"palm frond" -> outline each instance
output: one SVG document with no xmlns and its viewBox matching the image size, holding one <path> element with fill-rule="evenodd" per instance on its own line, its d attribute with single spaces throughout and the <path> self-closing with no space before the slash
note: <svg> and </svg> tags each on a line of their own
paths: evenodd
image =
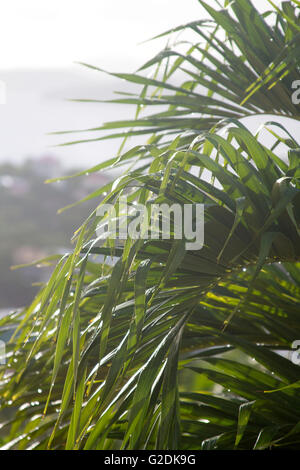
<svg viewBox="0 0 300 470">
<path fill-rule="evenodd" d="M 74 251 L 60 258 L 49 281 L 26 310 L 0 320 L 0 330 L 13 332 L 8 348 L 8 357 L 1 376 L 2 409 L 14 408 L 14 419 L 3 426 L 10 433 L 5 448 L 34 449 L 260 449 L 279 447 L 294 449 L 300 444 L 300 401 L 297 393 L 299 373 L 298 365 L 291 361 L 293 340 L 300 338 L 299 310 L 300 298 L 300 201 L 299 142 L 281 125 L 272 120 L 264 125 L 275 138 L 274 146 L 265 145 L 239 120 L 246 116 L 265 113 L 299 118 L 299 106 L 292 103 L 290 96 L 291 84 L 299 71 L 296 52 L 299 45 L 299 6 L 294 1 L 273 12 L 274 22 L 267 22 L 268 15 L 260 15 L 249 1 L 237 0 L 219 12 L 202 2 L 213 20 L 187 24 L 196 34 L 196 41 L 185 55 L 169 48 L 143 66 L 142 70 L 172 59 L 163 70 L 163 77 L 146 78 L 139 74 L 114 74 L 143 86 L 141 94 L 114 101 L 138 105 L 137 119 L 106 124 L 90 131 L 120 129 L 114 136 L 151 135 L 145 145 L 138 145 L 87 171 L 91 172 L 137 162 L 112 183 L 88 197 L 95 200 L 95 209 L 76 233 Z M 95 235 L 97 226 L 105 221 L 105 216 L 99 216 L 99 207 L 111 202 L 117 209 L 124 194 L 131 204 L 204 204 L 205 240 L 202 250 L 186 250 L 185 239 L 128 239 L 122 244 Z M 140 106 L 165 105 L 167 111 L 139 118 Z M 178 87 L 169 81 L 177 71 L 187 74 L 188 80 Z M 98 255 L 104 255 L 105 261 L 100 263 Z"/>
</svg>

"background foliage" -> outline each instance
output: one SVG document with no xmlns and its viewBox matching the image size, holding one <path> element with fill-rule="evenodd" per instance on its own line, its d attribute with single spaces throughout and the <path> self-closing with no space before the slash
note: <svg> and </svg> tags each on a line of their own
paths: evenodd
<svg viewBox="0 0 300 470">
<path fill-rule="evenodd" d="M 93 204 L 88 202 L 75 209 L 68 211 L 64 215 L 57 216 L 57 211 L 63 206 L 85 196 L 99 185 L 99 178 L 91 182 L 91 177 L 65 181 L 61 184 L 51 185 L 45 185 L 44 180 L 49 170 L 55 170 L 61 174 L 65 173 L 55 159 L 49 157 L 35 161 L 28 160 L 22 165 L 4 164 L 0 166 L 0 218 L 1 234 L 0 257 L 1 274 L 0 287 L 0 309 L 7 309 L 21 307 L 31 302 L 39 289 L 37 284 L 48 279 L 51 271 L 45 267 L 39 270 L 31 266 L 18 270 L 11 270 L 12 266 L 28 263 L 51 254 L 73 249 L 70 241 L 74 228 L 79 221 L 84 221 L 87 212 L 93 210 Z M 103 181 L 109 181 L 108 176 Z"/>
</svg>

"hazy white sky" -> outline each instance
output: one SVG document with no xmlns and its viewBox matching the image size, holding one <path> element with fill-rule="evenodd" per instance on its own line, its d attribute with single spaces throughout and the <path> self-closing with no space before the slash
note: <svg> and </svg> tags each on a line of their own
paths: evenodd
<svg viewBox="0 0 300 470">
<path fill-rule="evenodd" d="M 153 45 L 136 46 L 138 43 L 176 25 L 207 16 L 197 0 L 36 0 L 1 0 L 0 7 L 0 28 L 1 60 L 0 69 L 6 68 L 67 67 L 74 61 L 96 61 L 107 67 L 117 61 L 118 63 L 128 61 L 138 66 L 147 52 L 152 50 Z M 266 0 L 253 0 L 259 9 L 263 9 L 268 4 Z M 208 4 L 212 6 L 216 5 L 215 0 L 207 0 Z"/>
<path fill-rule="evenodd" d="M 110 157 L 117 148 L 116 142 L 105 141 L 101 144 L 94 144 L 57 148 L 50 146 L 64 141 L 64 137 L 56 138 L 46 134 L 52 131 L 85 128 L 99 126 L 105 121 L 117 119 L 121 116 L 131 118 L 133 112 L 123 107 L 99 105 L 84 105 L 65 102 L 65 98 L 92 98 L 107 99 L 113 97 L 113 91 L 120 88 L 119 81 L 76 65 L 76 60 L 94 64 L 111 71 L 133 72 L 165 45 L 166 39 L 139 45 L 143 41 L 168 29 L 205 16 L 197 0 L 90 0 L 0 0 L 0 42 L 2 46 L 0 56 L 0 79 L 6 83 L 7 93 L 7 104 L 0 107 L 0 161 L 8 160 L 21 161 L 28 156 L 36 158 L 48 152 L 57 156 L 68 166 L 89 166 L 104 158 Z"/>
<path fill-rule="evenodd" d="M 0 10 L 1 68 L 32 67 L 67 67 L 75 61 L 99 61 L 103 66 L 110 65 L 115 61 L 128 61 L 138 64 L 146 51 L 154 46 L 137 46 L 137 44 L 169 28 L 201 17 L 201 8 L 197 0 L 50 0 L 2 0 Z"/>
<path fill-rule="evenodd" d="M 0 161 L 21 161 L 28 156 L 37 158 L 47 153 L 58 156 L 65 165 L 87 167 L 112 156 L 118 147 L 115 140 L 61 148 L 52 145 L 66 141 L 66 136 L 47 136 L 50 131 L 96 127 L 107 121 L 132 117 L 135 110 L 120 106 L 87 104 L 67 102 L 65 98 L 93 98 L 104 99 L 113 98 L 113 91 L 123 89 L 120 81 L 78 66 L 73 62 L 81 61 L 91 63 L 107 70 L 122 72 L 132 72 L 165 46 L 166 38 L 139 45 L 143 41 L 175 26 L 209 16 L 195 0 L 0 0 L 0 77 L 7 85 L 7 103 L 0 106 Z M 258 9 L 263 10 L 269 5 L 267 0 L 253 0 Z M 210 6 L 215 6 L 215 0 L 206 0 Z"/>
</svg>

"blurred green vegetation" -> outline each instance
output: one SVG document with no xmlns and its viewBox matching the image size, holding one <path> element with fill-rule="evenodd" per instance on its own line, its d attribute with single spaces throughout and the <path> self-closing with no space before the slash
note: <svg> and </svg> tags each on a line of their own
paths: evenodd
<svg viewBox="0 0 300 470">
<path fill-rule="evenodd" d="M 50 273 L 50 268 L 28 267 L 16 270 L 11 270 L 12 265 L 25 264 L 55 253 L 60 253 L 71 248 L 70 240 L 74 231 L 84 220 L 86 213 L 92 206 L 87 202 L 80 205 L 76 210 L 70 209 L 60 214 L 56 214 L 59 209 L 80 199 L 89 193 L 97 186 L 108 180 L 108 176 L 100 175 L 85 176 L 75 181 L 71 179 L 57 184 L 45 184 L 46 177 L 56 172 L 61 175 L 66 173 L 56 160 L 51 157 L 46 157 L 36 160 L 28 160 L 18 166 L 9 163 L 1 164 L 0 169 L 0 309 L 8 309 L 22 306 L 31 301 L 38 290 L 38 283 L 47 279 Z"/>
</svg>

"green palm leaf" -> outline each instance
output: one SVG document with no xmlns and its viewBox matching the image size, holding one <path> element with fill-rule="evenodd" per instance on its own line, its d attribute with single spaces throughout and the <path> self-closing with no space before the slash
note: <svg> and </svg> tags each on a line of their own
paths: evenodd
<svg viewBox="0 0 300 470">
<path fill-rule="evenodd" d="M 220 11 L 201 1 L 211 17 L 210 21 L 196 21 L 175 30 L 193 29 L 196 40 L 186 53 L 178 52 L 176 43 L 145 64 L 137 74 L 113 74 L 142 86 L 142 92 L 112 101 L 119 103 L 131 103 L 139 107 L 134 120 L 112 122 L 90 130 L 94 140 L 122 136 L 151 135 L 147 142 L 123 153 L 123 145 L 118 156 L 90 169 L 89 173 L 111 167 L 132 164 L 115 182 L 91 195 L 90 199 L 109 192 L 75 235 L 76 245 L 74 252 L 60 259 L 48 283 L 43 287 L 31 306 L 0 321 L 1 330 L 15 330 L 8 347 L 7 365 L 1 367 L 2 409 L 14 407 L 14 421 L 3 424 L 8 436 L 5 448 L 32 449 L 261 449 L 277 447 L 296 449 L 300 441 L 300 402 L 295 385 L 299 377 L 298 365 L 290 360 L 293 340 L 300 338 L 299 308 L 300 304 L 300 217 L 299 144 L 289 131 L 274 120 L 265 124 L 275 139 L 274 146 L 263 145 L 259 133 L 253 136 L 240 119 L 247 116 L 264 113 L 299 119 L 299 105 L 291 103 L 291 87 L 299 72 L 299 4 L 285 1 L 280 10 L 274 9 L 275 21 L 268 21 L 269 15 L 260 15 L 250 1 L 236 0 Z M 95 235 L 97 225 L 105 220 L 96 209 L 111 202 L 117 210 L 122 195 L 132 204 L 201 204 L 205 205 L 204 244 L 202 250 L 186 250 L 185 240 L 168 239 L 129 239 L 120 244 Z M 141 106 L 164 105 L 164 111 L 140 117 Z M 173 85 L 170 81 L 176 73 L 185 77 L 182 85 Z M 151 78 L 139 74 L 158 64 L 158 69 Z M 114 264 L 98 261 L 99 254 L 118 259 Z M 119 129 L 110 136 L 100 136 L 100 131 Z"/>
</svg>

